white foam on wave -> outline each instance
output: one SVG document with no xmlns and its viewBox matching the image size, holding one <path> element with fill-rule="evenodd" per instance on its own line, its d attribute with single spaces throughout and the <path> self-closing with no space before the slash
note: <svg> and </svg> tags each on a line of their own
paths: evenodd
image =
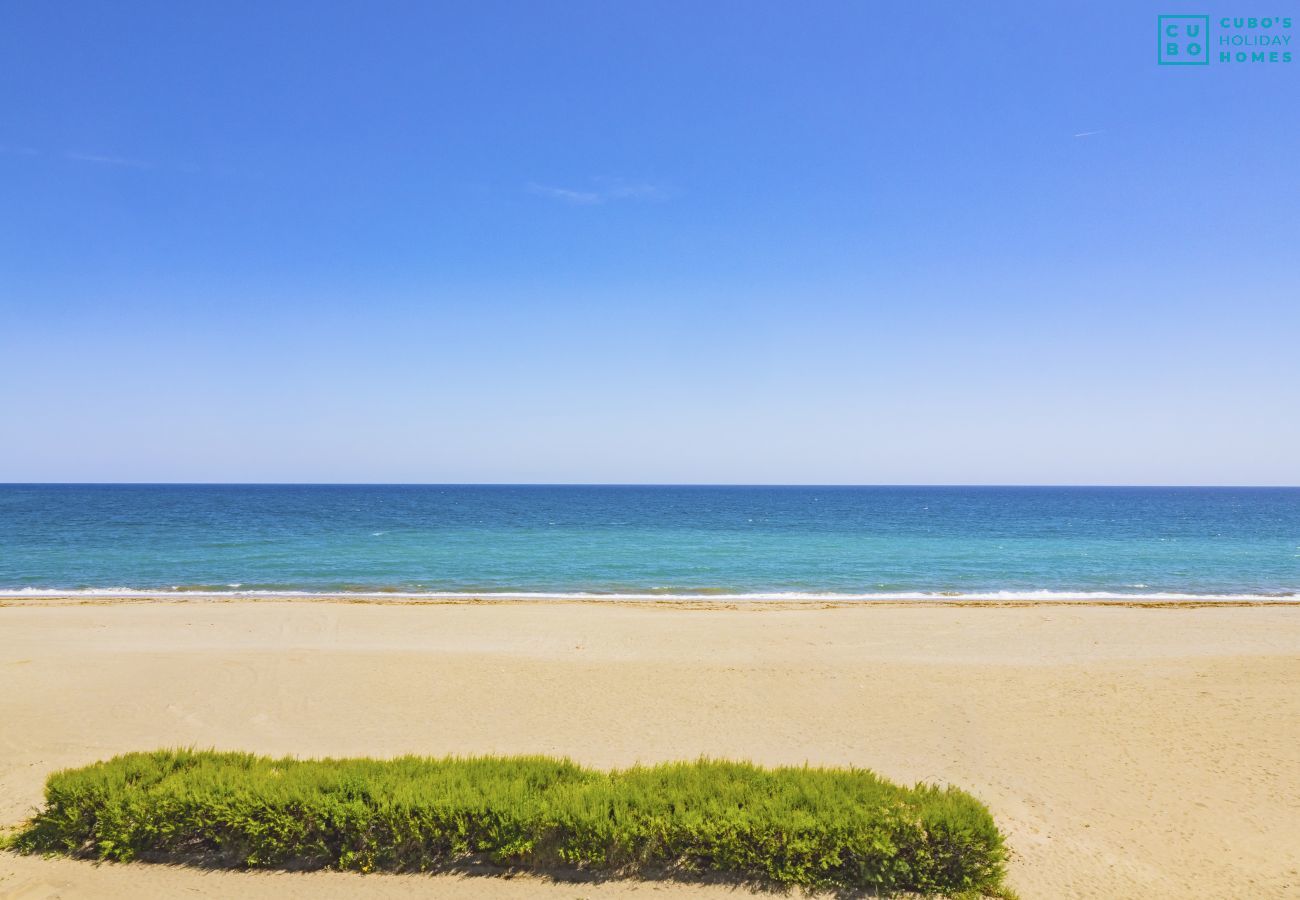
<svg viewBox="0 0 1300 900">
<path fill-rule="evenodd" d="M 71 597 L 139 598 L 274 597 L 301 599 L 343 597 L 369 599 L 446 599 L 636 601 L 694 601 L 707 602 L 762 601 L 822 602 L 919 601 L 1272 601 L 1293 599 L 1300 595 L 1300 590 L 1282 590 L 1266 593 L 1124 592 L 1098 591 L 1063 591 L 1059 590 L 943 592 L 908 591 L 863 593 L 782 591 L 741 593 L 530 591 L 428 591 L 408 592 L 340 590 L 335 591 L 142 589 L 123 587 L 65 589 L 25 587 L 0 591 L 0 598 Z"/>
</svg>

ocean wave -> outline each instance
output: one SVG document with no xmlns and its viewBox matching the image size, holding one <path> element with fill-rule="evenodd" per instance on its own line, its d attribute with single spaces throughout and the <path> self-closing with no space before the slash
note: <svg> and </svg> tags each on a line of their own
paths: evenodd
<svg viewBox="0 0 1300 900">
<path fill-rule="evenodd" d="M 718 589 L 672 592 L 659 589 L 637 592 L 484 590 L 474 591 L 412 591 L 383 588 L 324 590 L 222 589 L 194 586 L 177 587 L 167 589 L 118 587 L 65 589 L 28 587 L 0 590 L 0 598 L 70 597 L 137 598 L 171 597 L 274 598 L 310 599 L 315 598 L 431 599 L 452 600 L 486 599 L 499 600 L 676 601 L 803 601 L 812 602 L 929 601 L 1250 601 L 1288 600 L 1300 596 L 1300 590 L 1247 593 L 1151 591 L 1140 592 L 1064 590 L 931 591 L 842 592 L 792 591 L 728 592 Z"/>
</svg>

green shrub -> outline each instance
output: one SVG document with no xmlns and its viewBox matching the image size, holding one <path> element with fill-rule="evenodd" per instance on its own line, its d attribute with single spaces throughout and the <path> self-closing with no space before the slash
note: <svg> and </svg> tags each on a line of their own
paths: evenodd
<svg viewBox="0 0 1300 900">
<path fill-rule="evenodd" d="M 180 750 L 130 754 L 49 777 L 44 809 L 9 842 L 23 852 L 52 852 L 123 861 L 139 858 L 235 867 L 425 871 L 483 862 L 532 871 L 579 869 L 612 875 L 667 877 L 715 876 L 788 885 L 975 893 L 1000 892 L 1005 854 L 1002 839 L 986 807 L 961 790 L 896 786 L 864 770 L 793 768 L 764 769 L 750 764 L 703 760 L 602 772 L 546 757 L 301 760 L 264 758 L 248 754 Z"/>
</svg>

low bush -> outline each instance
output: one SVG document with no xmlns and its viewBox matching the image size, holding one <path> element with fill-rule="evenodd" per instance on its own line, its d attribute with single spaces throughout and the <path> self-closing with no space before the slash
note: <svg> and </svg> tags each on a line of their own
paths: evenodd
<svg viewBox="0 0 1300 900">
<path fill-rule="evenodd" d="M 179 750 L 130 754 L 49 777 L 44 808 L 9 841 L 20 852 L 54 852 L 112 860 L 146 859 L 232 867 L 426 871 L 483 863 L 533 871 L 584 870 L 601 874 L 687 878 L 707 875 L 784 885 L 975 894 L 1001 892 L 1005 854 L 1003 840 L 986 808 L 964 791 L 926 786 L 900 787 L 863 770 L 758 767 L 750 764 L 703 760 L 603 772 L 549 757 L 277 760 L 243 753 Z"/>
</svg>

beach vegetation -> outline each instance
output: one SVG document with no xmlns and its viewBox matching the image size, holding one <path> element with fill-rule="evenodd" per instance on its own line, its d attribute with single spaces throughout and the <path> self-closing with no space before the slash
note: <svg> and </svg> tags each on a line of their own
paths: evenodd
<svg viewBox="0 0 1300 900">
<path fill-rule="evenodd" d="M 1004 896 L 1005 843 L 986 807 L 968 793 L 952 787 L 895 785 L 864 769 L 775 768 L 706 759 L 603 771 L 544 756 L 302 760 L 213 751 L 167 750 L 131 754 L 49 776 L 43 809 L 7 841 L 14 849 L 117 861 L 146 860 L 224 867 L 413 872 L 498 868 L 589 877 L 713 878 L 779 886 Z"/>
</svg>

